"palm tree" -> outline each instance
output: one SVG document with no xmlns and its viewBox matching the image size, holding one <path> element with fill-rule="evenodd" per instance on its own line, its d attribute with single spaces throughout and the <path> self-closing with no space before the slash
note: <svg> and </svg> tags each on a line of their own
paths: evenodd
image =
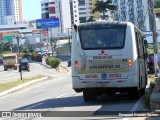
<svg viewBox="0 0 160 120">
<path fill-rule="evenodd" d="M 106 9 L 113 10 L 117 10 L 117 7 L 114 5 L 113 5 L 111 0 L 107 0 L 104 2 L 103 0 L 101 1 L 97 0 L 95 4 L 95 7 L 92 11 L 92 13 L 98 12 L 103 13 L 103 15 L 102 19 L 105 19 L 105 12 L 108 10 Z"/>
</svg>

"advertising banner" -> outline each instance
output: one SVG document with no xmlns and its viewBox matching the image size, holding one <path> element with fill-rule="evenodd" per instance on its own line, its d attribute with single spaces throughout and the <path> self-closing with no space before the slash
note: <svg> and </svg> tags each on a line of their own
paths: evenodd
<svg viewBox="0 0 160 120">
<path fill-rule="evenodd" d="M 45 29 L 50 28 L 59 27 L 59 18 L 51 18 L 47 19 L 37 19 L 36 22 L 37 29 Z"/>
</svg>

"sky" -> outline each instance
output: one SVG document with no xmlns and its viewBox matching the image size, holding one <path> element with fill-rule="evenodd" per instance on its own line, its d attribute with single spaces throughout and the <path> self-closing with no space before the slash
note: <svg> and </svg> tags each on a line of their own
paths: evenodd
<svg viewBox="0 0 160 120">
<path fill-rule="evenodd" d="M 26 21 L 30 20 L 39 19 L 41 18 L 41 0 L 22 0 L 23 12 L 24 20 Z"/>
</svg>

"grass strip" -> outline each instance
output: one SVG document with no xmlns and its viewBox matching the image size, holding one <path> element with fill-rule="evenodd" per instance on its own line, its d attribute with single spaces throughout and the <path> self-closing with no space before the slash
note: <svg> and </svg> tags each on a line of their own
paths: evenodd
<svg viewBox="0 0 160 120">
<path fill-rule="evenodd" d="M 24 80 L 19 80 L 5 83 L 1 83 L 0 86 L 0 92 L 3 92 L 17 86 L 28 82 L 31 81 L 45 77 L 44 75 L 38 75 L 33 77 L 22 79 Z"/>
</svg>

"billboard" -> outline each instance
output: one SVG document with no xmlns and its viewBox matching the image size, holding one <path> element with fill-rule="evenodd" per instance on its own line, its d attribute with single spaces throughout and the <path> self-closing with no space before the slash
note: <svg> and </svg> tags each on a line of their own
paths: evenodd
<svg viewBox="0 0 160 120">
<path fill-rule="evenodd" d="M 37 29 L 43 29 L 50 28 L 59 27 L 59 18 L 51 18 L 47 19 L 37 19 L 36 22 Z"/>
</svg>

